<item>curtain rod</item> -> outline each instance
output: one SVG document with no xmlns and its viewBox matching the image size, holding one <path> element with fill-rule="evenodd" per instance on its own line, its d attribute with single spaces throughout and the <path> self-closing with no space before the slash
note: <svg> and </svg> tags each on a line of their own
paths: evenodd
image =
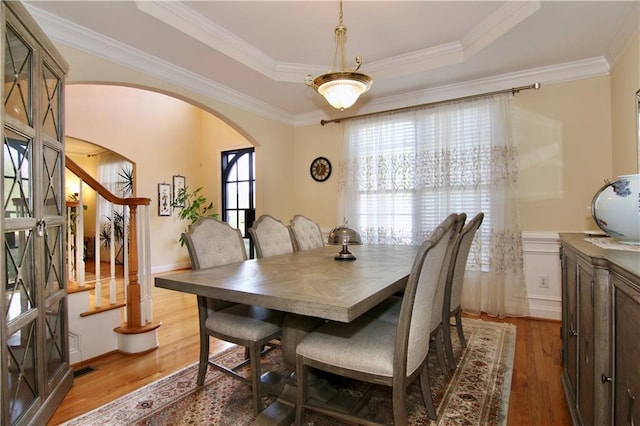
<svg viewBox="0 0 640 426">
<path fill-rule="evenodd" d="M 338 123 L 358 118 L 366 117 L 389 113 L 405 111 L 426 107 L 434 106 L 447 103 L 489 96 L 506 93 L 510 93 L 514 95 L 520 91 L 532 89 L 537 90 L 541 89 L 541 84 L 538 82 L 525 86 L 516 87 L 509 89 L 502 90 L 467 96 L 445 100 L 438 101 L 416 105 L 363 114 L 328 120 L 321 120 L 320 123 L 323 126 L 330 123 Z"/>
</svg>

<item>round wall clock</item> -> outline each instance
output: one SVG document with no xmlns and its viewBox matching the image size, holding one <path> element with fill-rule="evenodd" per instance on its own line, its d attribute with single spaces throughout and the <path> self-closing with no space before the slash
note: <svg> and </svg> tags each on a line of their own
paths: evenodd
<svg viewBox="0 0 640 426">
<path fill-rule="evenodd" d="M 315 181 L 320 182 L 326 181 L 330 177 L 332 170 L 332 166 L 330 162 L 327 158 L 323 157 L 318 157 L 312 161 L 310 168 L 310 172 L 311 176 Z"/>
</svg>

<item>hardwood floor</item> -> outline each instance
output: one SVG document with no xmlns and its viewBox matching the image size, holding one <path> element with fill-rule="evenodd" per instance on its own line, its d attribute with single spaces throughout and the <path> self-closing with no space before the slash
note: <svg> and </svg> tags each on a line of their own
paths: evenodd
<svg viewBox="0 0 640 426">
<path fill-rule="evenodd" d="M 481 319 L 489 321 L 508 322 L 513 324 L 517 327 L 516 336 L 516 348 L 510 398 L 509 403 L 508 426 L 541 425 L 550 425 L 559 426 L 572 424 L 560 377 L 562 372 L 561 353 L 560 322 L 554 321 L 523 318 L 507 318 L 503 321 L 483 315 Z"/>
<path fill-rule="evenodd" d="M 56 425 L 100 406 L 125 394 L 174 372 L 197 361 L 199 345 L 196 300 L 195 296 L 153 287 L 154 320 L 162 322 L 159 332 L 159 347 L 150 353 L 135 355 L 110 354 L 82 365 L 74 365 L 76 370 L 87 365 L 96 370 L 79 376 L 48 424 Z M 512 323 L 517 326 L 516 350 L 509 406 L 508 426 L 528 425 L 571 425 L 571 420 L 561 384 L 560 323 L 556 321 L 547 321 L 522 318 L 508 318 L 503 321 Z M 211 353 L 221 351 L 229 345 L 224 342 L 215 342 L 212 338 Z M 482 319 L 489 321 L 501 321 L 484 315 Z"/>
</svg>

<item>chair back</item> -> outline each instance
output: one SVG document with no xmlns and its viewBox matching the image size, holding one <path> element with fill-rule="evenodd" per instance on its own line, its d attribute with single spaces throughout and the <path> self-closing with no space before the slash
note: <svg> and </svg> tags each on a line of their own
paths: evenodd
<svg viewBox="0 0 640 426">
<path fill-rule="evenodd" d="M 461 295 L 467 261 L 471 246 L 477 231 L 483 222 L 484 213 L 480 212 L 471 221 L 466 224 L 460 233 L 455 248 L 454 262 L 450 268 L 449 277 L 448 290 L 445 301 L 445 306 L 449 307 L 449 312 L 443 314 L 443 318 L 458 308 L 461 302 Z"/>
<path fill-rule="evenodd" d="M 424 325 L 430 323 L 433 302 L 447 250 L 448 240 L 446 235 L 449 230 L 439 226 L 433 230 L 429 237 L 421 246 L 414 261 L 404 292 L 397 328 L 394 359 L 394 376 L 408 377 L 418 369 L 424 366 L 429 349 L 430 329 Z"/>
<path fill-rule="evenodd" d="M 211 217 L 202 217 L 194 223 L 189 225 L 187 233 L 182 233 L 183 240 L 186 244 L 193 269 L 199 269 L 239 262 L 246 260 L 247 256 L 243 239 L 240 230 L 232 228 L 228 223 L 223 222 Z"/>
<path fill-rule="evenodd" d="M 294 250 L 290 229 L 279 220 L 267 214 L 265 214 L 255 221 L 249 231 L 255 245 L 256 251 L 257 258 L 268 257 L 288 253 L 292 253 Z"/>
<path fill-rule="evenodd" d="M 296 214 L 290 222 L 290 227 L 293 235 L 297 250 L 300 251 L 308 250 L 316 248 L 324 247 L 324 241 L 321 230 L 318 224 L 302 215 Z"/>
<path fill-rule="evenodd" d="M 431 311 L 430 330 L 432 333 L 442 322 L 443 310 L 448 310 L 448 304 L 446 309 L 444 303 L 448 277 L 451 263 L 453 262 L 454 252 L 455 247 L 458 237 L 466 219 L 466 213 L 457 214 L 451 213 L 439 226 L 445 231 L 447 242 L 447 247 L 443 267 L 440 273 L 438 285 L 433 301 L 433 310 Z"/>
<path fill-rule="evenodd" d="M 228 223 L 222 222 L 212 217 L 202 217 L 189 226 L 187 232 L 181 234 L 188 250 L 193 270 L 218 266 L 248 260 L 243 239 L 240 230 L 232 228 Z M 232 305 L 230 302 L 198 296 L 198 307 L 200 320 L 202 325 L 211 312 L 223 309 Z"/>
</svg>

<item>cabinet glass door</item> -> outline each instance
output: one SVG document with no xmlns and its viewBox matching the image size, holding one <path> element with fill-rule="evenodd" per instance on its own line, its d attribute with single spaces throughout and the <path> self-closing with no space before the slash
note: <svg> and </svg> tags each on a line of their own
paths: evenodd
<svg viewBox="0 0 640 426">
<path fill-rule="evenodd" d="M 2 258 L 3 286 L 0 290 L 0 304 L 5 317 L 0 335 L 0 424 L 44 424 L 54 409 L 54 393 L 67 391 L 72 382 L 72 373 L 68 361 L 65 252 L 64 147 L 62 123 L 62 96 L 64 73 L 48 49 L 43 49 L 37 37 L 37 27 L 24 10 L 12 12 L 22 7 L 17 3 L 2 1 L 5 33 L 2 53 L 4 66 L 2 97 L 4 101 L 2 167 L 3 179 L 1 229 L 4 252 Z"/>
</svg>

